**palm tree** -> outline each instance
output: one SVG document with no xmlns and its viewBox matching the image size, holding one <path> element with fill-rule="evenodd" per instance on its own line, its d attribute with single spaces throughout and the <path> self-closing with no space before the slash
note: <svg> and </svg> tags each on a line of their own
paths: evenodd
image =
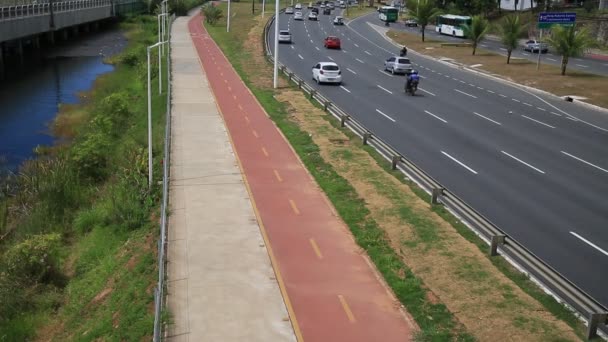
<svg viewBox="0 0 608 342">
<path fill-rule="evenodd" d="M 591 37 L 587 29 L 583 28 L 577 31 L 575 24 L 569 27 L 557 26 L 552 27 L 552 35 L 546 40 L 555 50 L 558 54 L 562 55 L 561 68 L 561 75 L 565 75 L 566 67 L 568 63 L 569 57 L 576 57 L 582 55 L 586 49 L 597 44 Z"/>
<path fill-rule="evenodd" d="M 409 1 L 407 2 L 410 14 L 418 23 L 421 27 L 422 39 L 423 43 L 425 40 L 425 28 L 434 18 L 439 12 L 439 9 L 436 8 L 434 1 L 428 0 L 421 0 L 417 1 Z"/>
<path fill-rule="evenodd" d="M 473 48 L 472 55 L 475 55 L 477 46 L 479 42 L 483 40 L 490 27 L 488 21 L 481 16 L 477 15 L 472 18 L 470 25 L 465 25 L 463 28 L 464 33 L 467 38 L 472 41 Z"/>
<path fill-rule="evenodd" d="M 507 15 L 501 22 L 499 28 L 501 36 L 501 41 L 507 50 L 507 64 L 509 64 L 512 52 L 518 45 L 518 38 L 520 37 L 526 26 L 520 24 L 519 16 L 511 15 Z"/>
</svg>

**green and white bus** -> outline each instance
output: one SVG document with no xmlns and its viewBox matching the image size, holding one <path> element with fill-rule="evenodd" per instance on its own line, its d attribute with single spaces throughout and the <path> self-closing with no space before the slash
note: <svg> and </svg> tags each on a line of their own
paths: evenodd
<svg viewBox="0 0 608 342">
<path fill-rule="evenodd" d="M 436 32 L 447 35 L 451 35 L 455 37 L 464 37 L 463 26 L 471 24 L 471 16 L 463 16 L 447 14 L 445 15 L 441 15 L 436 17 Z"/>
<path fill-rule="evenodd" d="M 396 22 L 398 18 L 399 11 L 398 8 L 390 6 L 384 6 L 379 8 L 378 13 L 379 11 L 379 18 L 381 21 L 390 22 Z"/>
</svg>

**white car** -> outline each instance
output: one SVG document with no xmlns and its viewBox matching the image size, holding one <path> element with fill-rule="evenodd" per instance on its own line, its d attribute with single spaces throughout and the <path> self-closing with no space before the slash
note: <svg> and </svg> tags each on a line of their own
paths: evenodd
<svg viewBox="0 0 608 342">
<path fill-rule="evenodd" d="M 320 6 L 320 8 L 324 8 L 327 6 L 323 3 L 321 3 Z"/>
<path fill-rule="evenodd" d="M 302 12 L 295 12 L 294 16 L 294 20 L 303 20 L 303 17 Z"/>
<path fill-rule="evenodd" d="M 302 9 L 302 5 L 299 3 L 298 2 L 295 6 L 296 11 L 297 10 L 301 10 Z"/>
<path fill-rule="evenodd" d="M 332 83 L 341 84 L 342 80 L 341 71 L 339 67 L 336 63 L 332 62 L 319 62 L 313 67 L 312 72 L 312 77 L 318 84 L 325 83 Z"/>
<path fill-rule="evenodd" d="M 314 12 L 310 12 L 308 15 L 308 20 L 311 20 L 318 21 L 318 17 L 316 13 Z"/>
<path fill-rule="evenodd" d="M 291 7 L 287 7 L 285 11 L 285 14 L 294 14 L 294 9 Z"/>
<path fill-rule="evenodd" d="M 278 41 L 280 43 L 291 43 L 291 35 L 289 31 L 290 30 L 279 30 Z"/>
</svg>

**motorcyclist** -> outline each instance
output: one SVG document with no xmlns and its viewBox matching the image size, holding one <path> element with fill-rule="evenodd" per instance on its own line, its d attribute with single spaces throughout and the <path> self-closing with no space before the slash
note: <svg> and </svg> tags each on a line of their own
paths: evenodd
<svg viewBox="0 0 608 342">
<path fill-rule="evenodd" d="M 402 46 L 404 47 L 400 50 L 400 56 L 402 56 L 402 57 L 407 55 L 407 50 L 406 46 Z"/>
<path fill-rule="evenodd" d="M 406 89 L 409 90 L 413 84 L 418 84 L 419 80 L 419 78 L 418 71 L 413 69 L 407 76 Z"/>
</svg>

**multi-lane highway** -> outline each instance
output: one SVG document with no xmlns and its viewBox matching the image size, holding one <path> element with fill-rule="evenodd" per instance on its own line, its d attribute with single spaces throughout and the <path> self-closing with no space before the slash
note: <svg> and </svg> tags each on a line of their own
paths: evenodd
<svg viewBox="0 0 608 342">
<path fill-rule="evenodd" d="M 383 60 L 398 52 L 398 48 L 382 36 L 372 25 L 383 25 L 375 16 L 360 17 L 343 26 L 333 26 L 331 20 L 338 11 L 331 15 L 319 15 L 319 21 L 294 21 L 290 15 L 280 14 L 279 29 L 290 29 L 294 43 L 280 45 L 279 60 L 336 104 L 529 249 L 603 304 L 608 306 L 608 271 L 608 182 L 608 114 L 563 101 L 558 98 L 531 93 L 508 84 L 496 81 L 411 52 L 408 56 L 423 76 L 416 97 L 405 96 L 403 89 L 405 78 L 383 72 Z M 312 66 L 320 61 L 334 61 L 342 68 L 343 83 L 339 86 L 317 85 L 312 81 Z M 323 47 L 323 39 L 330 34 L 342 39 L 342 50 L 328 50 Z"/>
<path fill-rule="evenodd" d="M 574 70 L 601 75 L 608 76 L 608 59 L 599 59 L 585 56 L 570 58 L 568 65 L 568 70 Z M 487 38 L 480 43 L 480 48 L 504 55 L 506 56 L 507 52 L 503 45 L 497 40 Z M 432 29 L 427 28 L 425 32 L 425 37 L 429 39 L 453 42 L 467 42 L 462 38 L 458 38 L 439 34 Z M 551 46 L 548 53 L 541 55 L 541 63 L 557 66 L 561 65 L 561 57 L 553 52 Z M 512 58 L 518 58 L 527 59 L 536 62 L 538 58 L 538 53 L 532 53 L 524 50 L 522 45 L 513 51 Z M 401 23 L 394 23 L 389 27 L 392 29 L 420 35 L 420 27 L 406 27 Z M 365 20 L 357 20 L 363 22 L 370 21 L 374 21 L 376 13 L 368 14 Z"/>
</svg>

